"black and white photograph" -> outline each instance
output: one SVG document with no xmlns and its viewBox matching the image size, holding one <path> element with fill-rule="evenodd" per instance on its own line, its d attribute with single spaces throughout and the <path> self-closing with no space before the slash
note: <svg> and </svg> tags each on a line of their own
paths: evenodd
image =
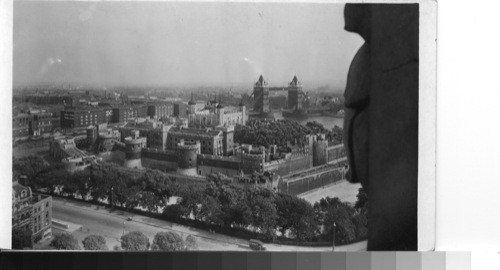
<svg viewBox="0 0 500 270">
<path fill-rule="evenodd" d="M 436 11 L 435 3 L 402 2 L 372 3 L 350 2 L 298 2 L 76 1 L 13 1 L 12 82 L 12 158 L 12 194 L 11 248 L 17 250 L 188 251 L 426 251 L 434 249 L 435 225 Z"/>
</svg>

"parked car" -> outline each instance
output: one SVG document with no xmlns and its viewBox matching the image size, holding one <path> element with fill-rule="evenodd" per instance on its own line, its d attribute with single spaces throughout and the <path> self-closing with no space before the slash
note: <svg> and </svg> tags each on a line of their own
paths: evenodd
<svg viewBox="0 0 500 270">
<path fill-rule="evenodd" d="M 251 239 L 250 241 L 249 239 L 249 247 L 253 250 L 258 250 L 262 251 L 267 249 L 264 246 L 263 242 L 260 241 L 255 239 Z"/>
</svg>

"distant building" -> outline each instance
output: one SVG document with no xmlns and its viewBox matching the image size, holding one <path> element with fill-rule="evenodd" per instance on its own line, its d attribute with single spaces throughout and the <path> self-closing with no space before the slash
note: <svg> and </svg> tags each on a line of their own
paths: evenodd
<svg viewBox="0 0 500 270">
<path fill-rule="evenodd" d="M 121 135 L 121 141 L 124 141 L 125 138 L 131 136 L 133 132 L 138 131 L 141 137 L 147 138 L 147 148 L 155 148 L 164 150 L 166 147 L 167 139 L 167 135 L 172 125 L 168 125 L 154 119 L 136 118 L 138 119 L 130 120 L 125 126 L 118 128 Z"/>
<path fill-rule="evenodd" d="M 13 139 L 22 139 L 27 138 L 31 136 L 39 136 L 50 133 L 57 127 L 59 126 L 59 120 L 55 117 L 53 112 L 48 112 L 44 110 L 35 110 L 31 109 L 27 111 L 22 111 L 13 117 Z"/>
<path fill-rule="evenodd" d="M 95 125 L 105 123 L 107 122 L 106 117 L 106 111 L 101 108 L 97 107 L 69 107 L 61 111 L 61 128 L 73 128 L 86 127 L 90 125 Z"/>
<path fill-rule="evenodd" d="M 32 116 L 28 114 L 24 113 L 13 116 L 13 127 L 12 125 L 13 131 L 13 137 L 14 139 L 19 138 L 28 138 L 30 135 L 30 127 L 32 119 Z"/>
<path fill-rule="evenodd" d="M 170 103 L 165 103 L 157 102 L 155 103 L 151 103 L 147 105 L 147 116 L 148 116 L 154 119 L 161 119 L 166 117 L 170 117 L 174 115 L 174 104 Z"/>
<path fill-rule="evenodd" d="M 31 123 L 30 132 L 31 136 L 40 136 L 40 135 L 52 132 L 53 128 L 53 117 L 52 113 L 46 112 L 41 112 L 31 113 L 33 115 L 33 119 Z"/>
<path fill-rule="evenodd" d="M 74 138 L 64 138 L 62 139 L 55 139 L 49 143 L 49 152 L 52 157 L 61 159 L 61 161 L 64 165 L 66 170 L 71 172 L 85 169 L 86 167 L 90 166 L 95 157 L 89 156 L 83 151 L 77 148 L 75 142 Z"/>
<path fill-rule="evenodd" d="M 201 154 L 205 154 L 219 156 L 229 153 L 233 147 L 232 134 L 235 131 L 231 129 L 206 129 L 182 128 L 172 127 L 168 133 L 167 140 L 167 149 L 175 150 L 180 142 L 183 140 L 186 142 L 193 142 L 200 141 L 200 150 Z"/>
<path fill-rule="evenodd" d="M 87 127 L 87 145 L 89 150 L 93 150 L 95 152 L 104 152 L 111 151 L 114 146 L 114 143 L 121 140 L 121 136 L 119 131 L 107 127 L 107 124 L 96 125 Z"/>
<path fill-rule="evenodd" d="M 12 228 L 29 228 L 32 233 L 32 241 L 36 243 L 40 241 L 51 237 L 52 233 L 51 229 L 52 221 L 52 198 L 53 197 L 39 194 L 33 194 L 30 188 L 21 185 L 16 181 L 14 181 L 12 190 Z"/>
<path fill-rule="evenodd" d="M 36 93 L 38 94 L 16 95 L 13 97 L 13 101 L 16 102 L 29 103 L 41 105 L 62 105 L 71 106 L 76 105 L 78 98 L 77 96 L 73 95 L 48 94 L 44 94 Z"/>
<path fill-rule="evenodd" d="M 112 123 L 122 123 L 127 121 L 131 119 L 140 118 L 145 118 L 147 115 L 148 107 L 145 105 L 122 105 L 115 107 L 111 110 L 113 111 L 112 116 Z"/>
<path fill-rule="evenodd" d="M 238 107 L 229 106 L 225 107 L 219 102 L 215 100 L 209 101 L 200 109 L 199 104 L 196 103 L 192 97 L 188 104 L 188 110 L 189 128 L 196 128 L 219 127 L 227 126 L 244 125 L 248 118 L 246 112 L 246 108 L 241 102 Z"/>
<path fill-rule="evenodd" d="M 173 115 L 175 117 L 187 118 L 187 111 L 188 105 L 184 104 L 186 103 L 179 102 L 174 104 Z"/>
</svg>

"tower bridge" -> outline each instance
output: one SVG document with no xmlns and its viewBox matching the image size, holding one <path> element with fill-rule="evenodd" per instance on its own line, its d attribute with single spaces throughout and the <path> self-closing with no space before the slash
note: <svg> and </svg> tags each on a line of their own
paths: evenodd
<svg viewBox="0 0 500 270">
<path fill-rule="evenodd" d="M 295 75 L 291 81 L 285 88 L 284 86 L 280 87 L 270 87 L 264 79 L 262 74 L 254 85 L 253 95 L 255 101 L 253 111 L 261 114 L 265 114 L 270 112 L 269 101 L 269 91 L 288 91 L 288 109 L 295 110 L 301 110 L 303 107 L 304 97 L 304 93 L 302 89 L 302 85 Z"/>
</svg>

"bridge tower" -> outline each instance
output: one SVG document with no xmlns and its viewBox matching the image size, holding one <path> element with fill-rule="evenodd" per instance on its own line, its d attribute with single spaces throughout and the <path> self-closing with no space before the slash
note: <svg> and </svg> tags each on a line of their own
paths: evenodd
<svg viewBox="0 0 500 270">
<path fill-rule="evenodd" d="M 255 83 L 254 87 L 254 91 L 253 93 L 255 102 L 254 105 L 254 111 L 262 114 L 270 112 L 269 107 L 269 88 L 268 83 L 264 80 L 262 75 L 260 75 L 259 80 Z"/>
<path fill-rule="evenodd" d="M 302 85 L 298 80 L 296 76 L 294 76 L 288 87 L 288 109 L 299 110 L 303 109 L 303 96 Z"/>
</svg>

